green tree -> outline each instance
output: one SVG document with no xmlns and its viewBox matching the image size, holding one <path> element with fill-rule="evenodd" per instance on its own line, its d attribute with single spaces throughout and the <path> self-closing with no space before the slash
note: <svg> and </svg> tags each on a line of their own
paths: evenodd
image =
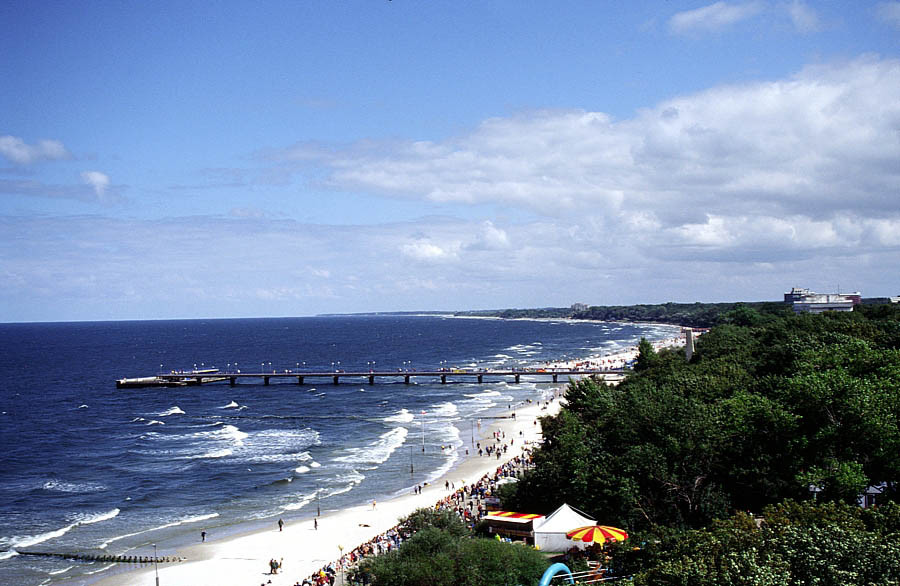
<svg viewBox="0 0 900 586">
<path fill-rule="evenodd" d="M 527 546 L 502 542 L 492 539 L 468 538 L 461 539 L 441 529 L 430 527 L 417 533 L 404 543 L 396 550 L 365 562 L 365 570 L 371 575 L 375 586 L 483 586 L 533 584 L 537 582 L 548 564 L 543 555 Z"/>
</svg>

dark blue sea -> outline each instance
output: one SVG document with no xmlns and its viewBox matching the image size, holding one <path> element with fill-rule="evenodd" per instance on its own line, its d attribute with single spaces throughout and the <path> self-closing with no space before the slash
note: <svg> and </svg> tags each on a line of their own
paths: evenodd
<svg viewBox="0 0 900 586">
<path fill-rule="evenodd" d="M 488 418 L 512 404 L 544 396 L 559 385 L 533 380 L 442 383 L 418 377 L 408 386 L 400 379 L 369 386 L 365 380 L 342 380 L 338 386 L 325 379 L 309 379 L 300 387 L 294 378 L 264 386 L 261 380 L 169 388 L 116 389 L 115 379 L 197 368 L 344 371 L 413 369 L 520 367 L 634 346 L 642 335 L 650 339 L 670 337 L 678 330 L 667 326 L 551 321 L 464 319 L 434 316 L 348 316 L 303 318 L 20 324 L 0 324 L 0 584 L 34 585 L 54 583 L 87 584 L 107 574 L 109 565 L 21 555 L 16 550 L 149 555 L 155 543 L 161 555 L 173 555 L 179 545 L 196 542 L 201 529 L 215 539 L 283 517 L 287 520 L 395 495 L 442 474 L 456 463 L 459 453 L 440 446 L 464 446 L 475 418 Z"/>
</svg>

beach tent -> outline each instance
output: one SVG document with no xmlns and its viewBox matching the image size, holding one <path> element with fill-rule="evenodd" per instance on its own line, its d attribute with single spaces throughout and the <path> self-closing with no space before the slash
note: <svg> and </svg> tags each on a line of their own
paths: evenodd
<svg viewBox="0 0 900 586">
<path fill-rule="evenodd" d="M 564 503 L 555 511 L 540 521 L 535 520 L 533 524 L 534 530 L 534 544 L 543 551 L 563 552 L 573 547 L 584 549 L 590 545 L 567 538 L 566 533 L 580 527 L 597 524 L 595 520 L 584 515 Z"/>
</svg>

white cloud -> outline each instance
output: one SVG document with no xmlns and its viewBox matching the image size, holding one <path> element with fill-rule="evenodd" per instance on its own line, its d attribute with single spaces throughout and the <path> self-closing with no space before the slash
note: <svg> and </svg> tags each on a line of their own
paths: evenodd
<svg viewBox="0 0 900 586">
<path fill-rule="evenodd" d="M 469 250 L 500 250 L 509 248 L 510 244 L 507 232 L 501 228 L 496 227 L 491 221 L 484 221 L 481 226 L 476 236 L 475 241 L 465 246 Z"/>
<path fill-rule="evenodd" d="M 66 159 L 71 156 L 62 143 L 56 140 L 41 140 L 33 145 L 29 145 L 21 138 L 8 135 L 0 136 L 0 154 L 15 163 L 25 165 L 44 160 L 53 160 Z"/>
<path fill-rule="evenodd" d="M 720 1 L 703 7 L 677 13 L 669 19 L 669 30 L 676 34 L 689 34 L 720 31 L 736 23 L 754 16 L 760 12 L 762 7 L 758 2 L 751 2 L 732 4 Z"/>
<path fill-rule="evenodd" d="M 900 2 L 896 1 L 890 2 L 880 2 L 875 6 L 876 14 L 881 21 L 894 27 L 900 29 Z"/>
<path fill-rule="evenodd" d="M 788 13 L 794 25 L 798 31 L 805 33 L 818 32 L 821 28 L 821 24 L 816 11 L 801 0 L 793 0 L 787 7 Z"/>
<path fill-rule="evenodd" d="M 845 63 L 807 67 L 787 80 L 725 86 L 668 100 L 619 122 L 600 112 L 550 111 L 487 120 L 470 133 L 448 141 L 377 144 L 372 142 L 318 153 L 320 163 L 331 168 L 330 184 L 340 189 L 357 190 L 443 202 L 508 206 L 578 227 L 579 245 L 602 248 L 618 238 L 657 243 L 660 234 L 683 238 L 682 228 L 705 235 L 706 243 L 689 243 L 699 255 L 717 258 L 721 249 L 736 250 L 751 245 L 755 251 L 824 249 L 843 245 L 831 238 L 806 238 L 806 248 L 791 243 L 791 229 L 812 232 L 839 217 L 859 222 L 900 216 L 900 174 L 896 163 L 900 158 L 900 101 L 900 61 L 868 57 Z M 418 259 L 449 259 L 466 250 L 503 249 L 514 237 L 486 223 L 454 250 L 433 242 L 408 243 L 404 253 Z M 708 217 L 718 218 L 719 224 L 708 224 Z"/>
<path fill-rule="evenodd" d="M 103 200 L 110 183 L 109 177 L 104 173 L 97 171 L 86 171 L 81 173 L 81 177 L 84 183 L 90 186 L 99 199 Z"/>
<path fill-rule="evenodd" d="M 446 262 L 458 259 L 457 252 L 459 247 L 458 243 L 452 243 L 441 246 L 433 243 L 426 239 L 419 239 L 414 241 L 405 243 L 400 246 L 401 252 L 406 256 L 416 260 L 430 263 L 433 262 Z"/>
</svg>

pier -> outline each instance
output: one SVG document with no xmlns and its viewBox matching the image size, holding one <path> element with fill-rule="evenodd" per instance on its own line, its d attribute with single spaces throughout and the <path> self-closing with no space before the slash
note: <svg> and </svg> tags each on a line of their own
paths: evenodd
<svg viewBox="0 0 900 586">
<path fill-rule="evenodd" d="M 344 379 L 359 380 L 375 386 L 376 381 L 412 383 L 415 378 L 439 379 L 442 384 L 450 382 L 469 382 L 473 380 L 481 384 L 486 380 L 505 380 L 511 378 L 518 384 L 524 376 L 532 380 L 558 382 L 560 376 L 620 376 L 629 371 L 625 369 L 560 368 L 513 369 L 445 369 L 431 370 L 299 371 L 290 369 L 257 372 L 221 371 L 214 369 L 165 373 L 152 376 L 117 379 L 116 388 L 132 388 L 162 386 L 191 386 L 226 381 L 233 386 L 244 380 L 261 380 L 264 385 L 269 385 L 272 379 L 290 381 L 302 386 L 309 379 L 321 380 L 326 379 L 337 385 Z"/>
</svg>

